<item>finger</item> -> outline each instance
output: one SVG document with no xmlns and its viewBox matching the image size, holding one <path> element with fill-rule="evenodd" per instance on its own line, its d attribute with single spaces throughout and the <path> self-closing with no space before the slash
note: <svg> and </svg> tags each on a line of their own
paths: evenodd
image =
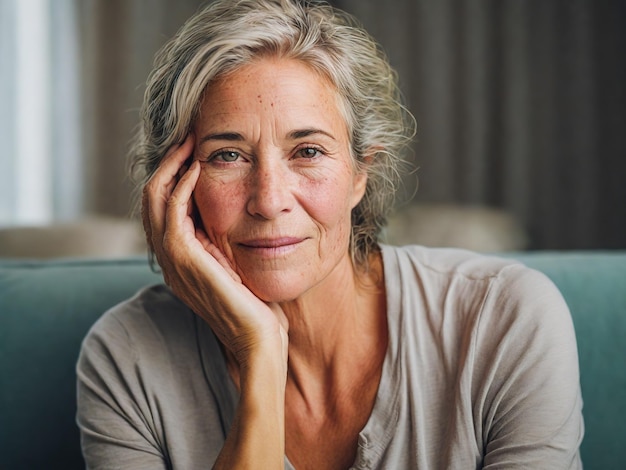
<svg viewBox="0 0 626 470">
<path fill-rule="evenodd" d="M 144 188 L 142 200 L 144 229 L 150 236 L 152 246 L 158 245 L 164 233 L 165 227 L 165 216 L 167 203 L 178 181 L 178 173 L 180 169 L 192 153 L 194 140 L 192 135 L 190 134 L 182 145 L 178 146 L 173 146 L 168 152 L 161 163 Z"/>
<path fill-rule="evenodd" d="M 193 147 L 193 135 L 190 133 L 182 144 L 170 147 L 146 185 L 148 195 L 153 194 L 158 194 L 165 186 L 166 200 L 180 175 L 181 169 L 185 166 L 184 164 L 191 154 Z"/>
<path fill-rule="evenodd" d="M 214 257 L 217 261 L 226 271 L 230 275 L 232 279 L 239 283 L 242 282 L 241 278 L 235 271 L 231 262 L 224 254 L 221 250 L 210 241 L 208 237 L 204 231 L 200 229 L 196 229 L 196 237 L 200 242 L 206 251 Z"/>
<path fill-rule="evenodd" d="M 163 201 L 167 201 L 180 176 L 179 173 L 192 153 L 194 139 L 191 133 L 181 145 L 176 145 L 171 147 L 146 185 L 148 191 L 148 195 L 152 200 L 156 197 L 160 197 Z"/>
<path fill-rule="evenodd" d="M 165 170 L 172 175 L 176 174 L 185 161 L 192 153 L 195 137 L 193 133 L 190 133 L 181 144 L 176 144 L 171 146 L 159 164 L 157 171 L 161 170 L 161 171 Z"/>
<path fill-rule="evenodd" d="M 148 209 L 148 200 L 146 192 L 145 193 L 145 189 L 142 195 L 141 210 L 141 218 L 148 246 L 153 253 L 154 251 L 154 247 L 152 241 L 152 230 L 149 222 Z"/>
<path fill-rule="evenodd" d="M 193 222 L 189 214 L 193 207 L 193 202 L 192 195 L 200 174 L 200 163 L 195 160 L 186 173 L 182 177 L 172 192 L 168 200 L 165 215 L 165 224 L 176 238 L 186 235 L 181 231 L 188 230 L 188 234 L 195 236 L 195 229 L 193 226 Z M 191 223 L 191 227 L 185 226 Z"/>
</svg>

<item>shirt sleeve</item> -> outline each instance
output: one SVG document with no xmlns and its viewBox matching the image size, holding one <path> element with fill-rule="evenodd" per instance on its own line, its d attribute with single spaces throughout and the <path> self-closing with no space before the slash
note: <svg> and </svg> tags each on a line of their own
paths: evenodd
<svg viewBox="0 0 626 470">
<path fill-rule="evenodd" d="M 539 468 L 572 469 L 582 468 L 579 451 L 584 431 L 576 339 L 569 309 L 555 285 L 544 274 L 515 264 L 504 269 L 493 281 L 482 309 L 476 346 L 477 381 L 474 387 L 475 419 L 481 420 L 484 448 L 483 468 Z"/>
<path fill-rule="evenodd" d="M 109 313 L 94 326 L 83 343 L 77 366 L 77 422 L 80 429 L 83 454 L 88 469 L 122 468 L 143 469 L 168 469 L 167 459 L 162 450 L 164 446 L 159 441 L 156 422 L 149 422 L 150 410 L 149 397 L 142 386 L 143 380 L 131 337 L 115 316 Z"/>
</svg>

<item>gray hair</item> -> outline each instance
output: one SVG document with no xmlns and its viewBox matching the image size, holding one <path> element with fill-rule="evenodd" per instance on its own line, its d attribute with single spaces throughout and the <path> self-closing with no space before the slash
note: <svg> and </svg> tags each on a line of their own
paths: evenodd
<svg viewBox="0 0 626 470">
<path fill-rule="evenodd" d="M 370 253 L 378 249 L 378 238 L 393 204 L 400 179 L 401 156 L 414 136 L 415 120 L 401 103 L 396 75 L 378 44 L 351 16 L 323 2 L 300 0 L 217 0 L 195 14 L 156 55 L 154 68 L 148 80 L 141 112 L 142 121 L 130 152 L 132 175 L 142 188 L 172 145 L 181 143 L 185 139 L 198 115 L 203 92 L 215 80 L 259 58 L 268 56 L 300 60 L 327 77 L 336 87 L 349 134 L 352 155 L 356 168 L 367 173 L 368 177 L 365 195 L 352 212 L 351 255 L 355 266 L 366 267 Z"/>
</svg>

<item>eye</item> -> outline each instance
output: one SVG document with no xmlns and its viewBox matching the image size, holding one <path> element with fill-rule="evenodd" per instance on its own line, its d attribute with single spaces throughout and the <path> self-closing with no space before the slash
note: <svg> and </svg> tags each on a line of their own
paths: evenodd
<svg viewBox="0 0 626 470">
<path fill-rule="evenodd" d="M 212 161 L 216 160 L 226 162 L 235 162 L 240 158 L 240 154 L 238 152 L 230 150 L 223 150 L 216 152 L 211 155 L 208 160 Z"/>
<path fill-rule="evenodd" d="M 296 154 L 296 155 L 302 158 L 309 159 L 311 159 L 319 156 L 323 154 L 322 153 L 318 148 L 312 147 L 304 147 L 299 149 L 298 150 Z"/>
</svg>

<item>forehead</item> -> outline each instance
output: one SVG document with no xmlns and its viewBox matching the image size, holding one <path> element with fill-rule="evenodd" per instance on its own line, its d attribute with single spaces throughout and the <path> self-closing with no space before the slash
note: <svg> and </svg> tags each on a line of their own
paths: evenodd
<svg viewBox="0 0 626 470">
<path fill-rule="evenodd" d="M 253 89 L 271 82 L 277 84 L 293 79 L 299 83 L 309 85 L 313 84 L 317 87 L 327 88 L 329 92 L 336 92 L 336 88 L 328 76 L 303 60 L 268 56 L 256 58 L 252 62 L 242 64 L 226 73 L 218 76 L 209 83 L 206 92 L 211 93 L 212 89 L 219 87 L 222 91 L 243 86 Z"/>
<path fill-rule="evenodd" d="M 240 113 L 263 114 L 271 113 L 283 120 L 298 118 L 320 119 L 333 121 L 333 125 L 346 126 L 341 98 L 335 86 L 327 77 L 304 62 L 292 59 L 264 58 L 242 66 L 231 72 L 216 79 L 207 86 L 202 100 L 199 121 L 212 121 L 221 116 L 221 118 Z"/>
</svg>

